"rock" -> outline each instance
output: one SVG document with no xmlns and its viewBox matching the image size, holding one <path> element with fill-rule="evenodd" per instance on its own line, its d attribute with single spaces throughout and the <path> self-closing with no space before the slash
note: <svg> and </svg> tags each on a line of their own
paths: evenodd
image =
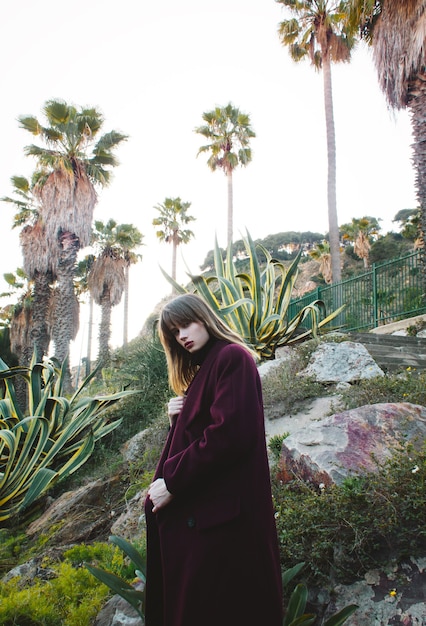
<svg viewBox="0 0 426 626">
<path fill-rule="evenodd" d="M 261 378 L 268 374 L 271 370 L 282 365 L 282 363 L 291 359 L 292 349 L 289 347 L 281 347 L 276 350 L 275 359 L 265 361 L 260 365 L 258 367 L 258 371 Z"/>
<path fill-rule="evenodd" d="M 426 438 L 426 408 L 408 403 L 366 405 L 356 409 L 344 411 L 309 424 L 309 426 L 296 431 L 283 441 L 282 451 L 279 466 L 279 477 L 285 482 L 292 480 L 295 475 L 306 481 L 319 485 L 340 484 L 351 472 L 374 471 L 378 467 L 372 460 L 373 453 L 377 462 L 381 463 L 391 456 L 393 450 L 399 446 L 402 439 L 418 448 Z"/>
<path fill-rule="evenodd" d="M 126 508 L 114 522 L 111 527 L 111 533 L 122 537 L 130 541 L 135 537 L 140 536 L 142 530 L 145 526 L 144 507 L 144 503 L 146 495 L 146 489 L 142 492 L 138 492 L 126 505 Z"/>
<path fill-rule="evenodd" d="M 158 443 L 159 448 L 161 449 L 166 438 L 167 432 L 167 428 L 147 428 L 133 436 L 131 439 L 126 442 L 120 450 L 125 461 L 131 463 L 131 462 L 135 463 L 141 460 L 146 451 L 148 446 L 150 447 Z"/>
<path fill-rule="evenodd" d="M 50 507 L 37 520 L 30 524 L 26 532 L 31 538 L 44 534 L 49 536 L 51 545 L 61 545 L 81 542 L 82 543 L 102 537 L 107 533 L 117 512 L 114 505 L 114 501 L 121 504 L 124 489 L 120 476 L 114 476 L 107 479 L 99 479 L 81 487 L 74 491 L 66 492 L 56 499 Z M 113 497 L 114 493 L 118 493 L 118 497 Z M 56 527 L 54 532 L 51 531 L 54 526 Z"/>
<path fill-rule="evenodd" d="M 338 585 L 333 589 L 334 599 L 333 605 L 329 605 L 324 619 L 328 618 L 335 610 L 354 603 L 358 605 L 357 611 L 345 622 L 345 626 L 369 626 L 378 625 L 424 626 L 426 622 L 426 559 L 417 559 L 413 558 L 402 561 L 399 565 L 390 564 L 381 571 L 375 570 L 366 573 L 363 580 L 358 581 L 350 585 Z"/>
<path fill-rule="evenodd" d="M 143 626 L 144 622 L 133 607 L 125 600 L 118 595 L 114 595 L 105 605 L 96 618 L 94 622 L 94 626 Z M 143 583 L 138 583 L 133 586 L 139 590 L 143 590 Z"/>
<path fill-rule="evenodd" d="M 378 376 L 384 376 L 384 373 L 372 358 L 367 350 L 362 344 L 349 341 L 345 341 L 340 343 L 326 343 L 320 344 L 311 357 L 309 364 L 300 375 L 309 376 L 313 377 L 319 382 L 327 384 L 344 382 L 349 383 L 353 383 L 362 379 L 372 378 Z"/>
<path fill-rule="evenodd" d="M 419 338 L 426 338 L 426 329 L 425 329 L 418 331 L 416 336 Z"/>
</svg>

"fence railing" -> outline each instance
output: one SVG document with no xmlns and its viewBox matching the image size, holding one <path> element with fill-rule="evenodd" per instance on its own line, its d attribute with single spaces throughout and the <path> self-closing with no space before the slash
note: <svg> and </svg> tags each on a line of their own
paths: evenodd
<svg viewBox="0 0 426 626">
<path fill-rule="evenodd" d="M 347 330 L 368 330 L 377 326 L 420 314 L 426 313 L 426 298 L 425 279 L 419 250 L 405 256 L 378 264 L 374 264 L 370 268 L 360 275 L 331 285 L 321 286 L 300 298 L 291 300 L 288 311 L 288 319 L 292 319 L 301 309 L 316 300 L 321 300 L 325 303 L 327 312 L 331 312 L 343 304 L 347 305 L 339 320 L 339 326 L 343 326 Z"/>
</svg>

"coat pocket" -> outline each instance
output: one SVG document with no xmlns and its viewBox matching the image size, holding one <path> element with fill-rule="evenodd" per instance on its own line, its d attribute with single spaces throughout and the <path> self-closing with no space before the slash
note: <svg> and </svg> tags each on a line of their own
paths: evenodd
<svg viewBox="0 0 426 626">
<path fill-rule="evenodd" d="M 240 498 L 237 496 L 232 498 L 222 499 L 219 501 L 212 501 L 204 504 L 199 508 L 197 508 L 195 515 L 195 525 L 198 530 L 206 530 L 229 522 L 237 518 L 240 514 Z"/>
</svg>

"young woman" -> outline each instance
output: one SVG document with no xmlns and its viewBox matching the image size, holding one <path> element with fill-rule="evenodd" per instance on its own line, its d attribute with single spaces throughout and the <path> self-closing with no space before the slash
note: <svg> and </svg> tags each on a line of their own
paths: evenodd
<svg viewBox="0 0 426 626">
<path fill-rule="evenodd" d="M 160 338 L 167 357 L 170 385 L 177 395 L 167 404 L 171 428 L 146 500 L 147 543 L 146 626 L 282 626 L 281 575 L 265 438 L 261 385 L 253 354 L 236 334 L 229 329 L 201 298 L 191 293 L 174 298 L 162 309 L 159 325 Z"/>
</svg>

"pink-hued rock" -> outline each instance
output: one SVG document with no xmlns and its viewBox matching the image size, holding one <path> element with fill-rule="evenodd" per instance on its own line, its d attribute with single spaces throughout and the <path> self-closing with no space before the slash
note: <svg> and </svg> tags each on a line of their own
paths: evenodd
<svg viewBox="0 0 426 626">
<path fill-rule="evenodd" d="M 408 403 L 384 403 L 365 406 L 335 414 L 312 423 L 307 427 L 298 430 L 284 440 L 279 465 L 279 476 L 285 483 L 297 476 L 316 485 L 324 484 L 341 483 L 349 474 L 361 471 L 374 471 L 377 467 L 371 456 L 379 463 L 390 457 L 392 453 L 403 441 L 417 446 L 422 445 L 426 438 L 426 408 Z"/>
</svg>

